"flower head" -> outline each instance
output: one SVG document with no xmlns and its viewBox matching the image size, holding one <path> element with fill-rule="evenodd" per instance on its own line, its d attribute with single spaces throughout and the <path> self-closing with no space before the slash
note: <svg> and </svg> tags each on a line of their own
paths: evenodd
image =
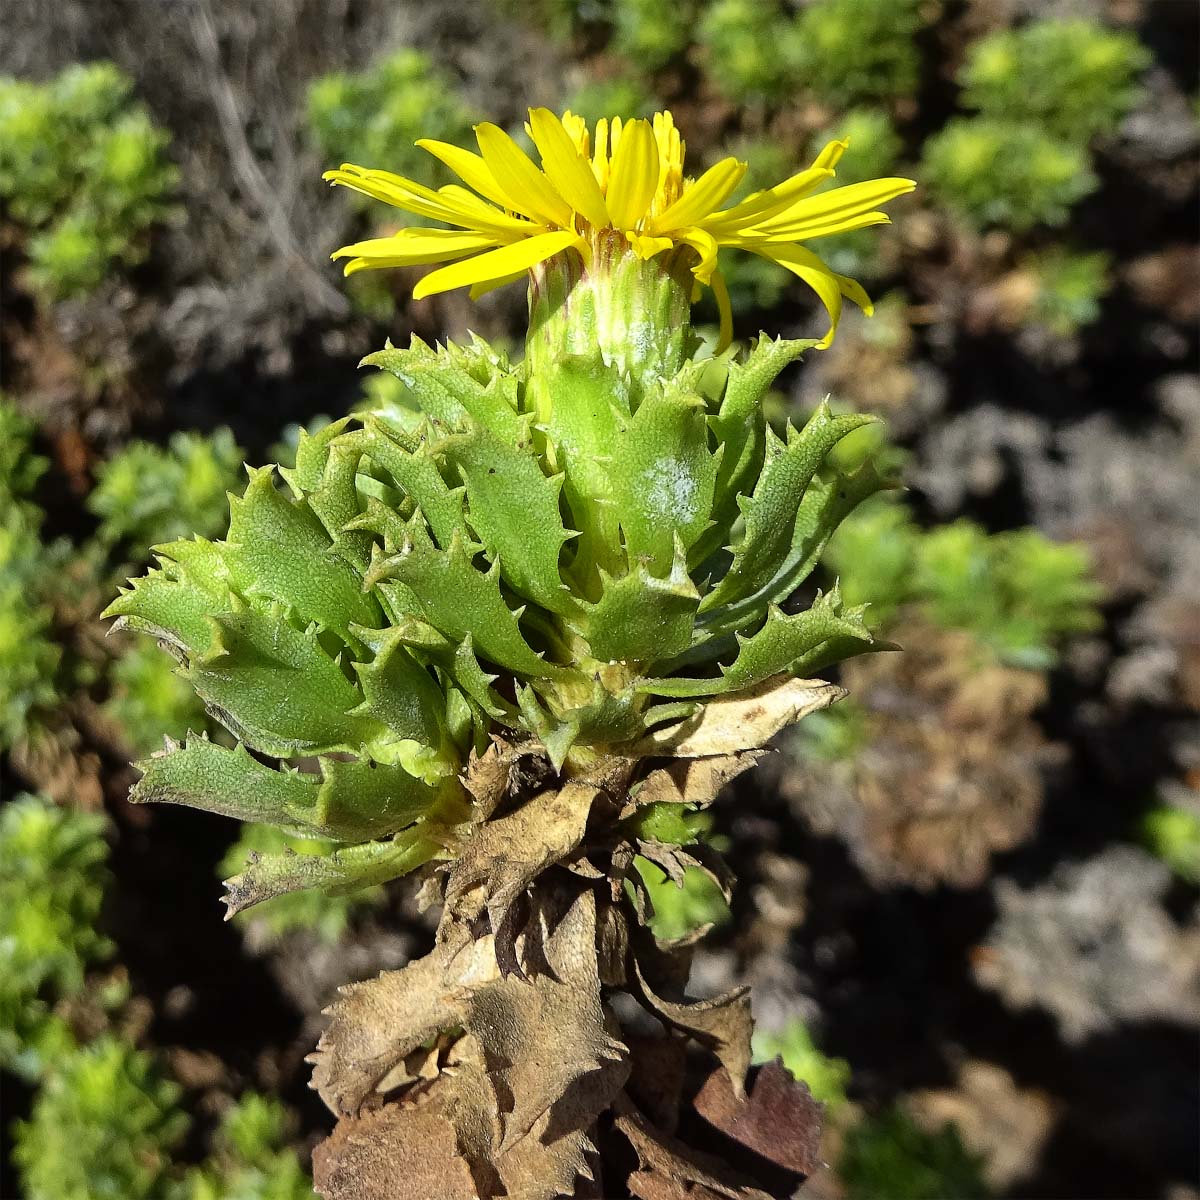
<svg viewBox="0 0 1200 1200">
<path fill-rule="evenodd" d="M 878 206 L 915 188 L 911 179 L 883 178 L 821 192 L 816 190 L 833 175 L 847 142 L 829 142 L 808 169 L 726 208 L 748 165 L 728 157 L 693 179 L 684 176 L 684 144 L 668 111 L 647 120 L 600 119 L 591 133 L 583 119 L 567 111 L 561 119 L 545 108 L 531 109 L 527 130 L 541 158 L 540 168 L 501 128 L 486 122 L 475 127 L 479 153 L 429 139 L 416 143 L 454 171 L 469 186 L 450 185 L 434 190 L 389 172 L 346 164 L 323 177 L 451 228 L 404 228 L 391 235 L 341 247 L 332 257 L 349 259 L 344 271 L 445 263 L 418 282 L 413 295 L 418 298 L 469 285 L 474 296 L 520 277 L 552 256 L 573 250 L 589 265 L 601 240 L 620 236 L 641 260 L 687 247 L 696 288 L 712 287 L 721 313 L 722 345 L 729 341 L 731 325 L 728 297 L 718 265 L 719 249 L 735 246 L 775 262 L 809 284 L 827 310 L 832 324 L 821 345 L 833 340 L 844 296 L 870 313 L 870 301 L 858 283 L 829 269 L 802 241 L 889 222 Z"/>
</svg>

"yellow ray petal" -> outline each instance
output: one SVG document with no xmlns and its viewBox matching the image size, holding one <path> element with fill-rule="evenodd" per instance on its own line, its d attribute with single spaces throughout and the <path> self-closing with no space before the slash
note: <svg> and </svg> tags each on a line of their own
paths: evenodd
<svg viewBox="0 0 1200 1200">
<path fill-rule="evenodd" d="M 676 229 L 695 224 L 718 209 L 738 185 L 745 173 L 748 164 L 729 158 L 712 166 L 696 180 L 686 187 L 681 198 L 652 220 L 649 227 L 656 232 Z"/>
<path fill-rule="evenodd" d="M 335 260 L 348 257 L 379 260 L 388 259 L 388 265 L 420 265 L 446 260 L 493 247 L 501 244 L 488 235 L 455 230 L 405 229 L 391 236 L 366 240 L 339 248 L 330 256 Z"/>
<path fill-rule="evenodd" d="M 869 317 L 874 314 L 874 306 L 868 295 L 859 283 L 850 277 L 835 273 L 835 278 L 838 282 L 841 293 L 855 304 Z"/>
<path fill-rule="evenodd" d="M 463 286 L 499 279 L 530 268 L 549 257 L 583 241 L 580 237 L 570 230 L 559 230 L 529 238 L 432 272 L 421 280 L 414 289 L 413 296 L 417 299 Z"/>
<path fill-rule="evenodd" d="M 526 276 L 526 270 L 521 270 L 499 278 L 477 282 L 470 287 L 469 294 L 470 299 L 474 302 L 484 295 L 505 285 L 518 281 Z"/>
<path fill-rule="evenodd" d="M 610 164 L 609 152 L 608 122 L 606 118 L 599 118 L 596 123 L 595 136 L 595 141 L 592 158 L 592 170 L 602 191 L 607 191 Z"/>
<path fill-rule="evenodd" d="M 693 247 L 700 256 L 700 261 L 691 269 L 697 280 L 706 285 L 710 283 L 717 266 L 719 245 L 716 239 L 702 229 L 694 227 L 679 235 L 678 240 Z"/>
<path fill-rule="evenodd" d="M 603 194 L 587 159 L 581 156 L 576 144 L 558 117 L 545 108 L 530 109 L 530 134 L 540 154 L 544 172 L 558 193 L 595 228 L 605 228 L 609 223 L 609 216 Z"/>
<path fill-rule="evenodd" d="M 476 136 L 483 159 L 502 190 L 514 198 L 517 210 L 564 229 L 571 226 L 571 206 L 557 191 L 543 172 L 539 170 L 508 134 L 493 124 L 485 122 L 476 127 Z"/>
<path fill-rule="evenodd" d="M 798 246 L 778 246 L 765 250 L 751 250 L 777 263 L 797 276 L 815 291 L 829 315 L 831 323 L 829 330 L 817 345 L 818 350 L 827 348 L 833 340 L 840 318 L 842 306 L 842 289 L 838 277 L 815 254 Z"/>
<path fill-rule="evenodd" d="M 413 213 L 435 219 L 458 224 L 457 215 L 434 191 L 419 184 L 389 172 L 368 169 L 346 163 L 338 169 L 325 172 L 322 177 L 326 181 L 337 184 Z"/>
<path fill-rule="evenodd" d="M 834 174 L 831 168 L 813 166 L 772 187 L 753 194 L 730 209 L 716 213 L 700 222 L 712 232 L 735 227 L 753 225 L 769 219 L 777 213 L 785 210 L 799 198 L 809 193 Z"/>
<path fill-rule="evenodd" d="M 509 195 L 500 187 L 486 163 L 481 157 L 464 148 L 432 139 L 420 139 L 415 144 L 440 160 L 460 177 L 471 189 L 492 201 L 503 209 L 522 211 L 515 198 Z"/>
<path fill-rule="evenodd" d="M 672 247 L 676 244 L 674 239 L 669 237 L 657 237 L 628 232 L 625 236 L 640 259 L 646 260 Z"/>
<path fill-rule="evenodd" d="M 916 186 L 914 181 L 900 178 L 881 178 L 833 189 L 827 192 L 803 198 L 777 214 L 755 223 L 755 230 L 767 233 L 789 231 L 793 237 L 804 238 L 806 228 L 851 220 L 898 196 L 912 191 Z"/>
<path fill-rule="evenodd" d="M 838 233 L 849 232 L 865 228 L 891 223 L 890 217 L 884 212 L 870 212 L 848 220 L 834 220 L 819 224 L 801 223 L 776 229 L 772 226 L 769 233 L 757 228 L 722 239 L 722 244 L 747 244 L 751 242 L 762 242 L 773 243 L 806 241 Z"/>
<path fill-rule="evenodd" d="M 634 120 L 623 124 L 612 160 L 606 196 L 607 206 L 614 228 L 631 231 L 645 215 L 657 189 L 660 169 L 658 148 L 650 123 L 644 120 Z"/>
</svg>

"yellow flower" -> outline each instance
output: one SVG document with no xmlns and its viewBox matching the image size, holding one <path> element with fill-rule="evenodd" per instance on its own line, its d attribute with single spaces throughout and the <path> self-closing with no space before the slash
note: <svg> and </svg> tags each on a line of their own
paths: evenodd
<svg viewBox="0 0 1200 1200">
<path fill-rule="evenodd" d="M 882 178 L 814 194 L 833 175 L 847 142 L 830 141 L 809 168 L 730 207 L 722 208 L 742 179 L 748 164 L 727 157 L 694 179 L 683 177 L 684 145 L 668 111 L 648 120 L 599 120 L 593 139 L 583 119 L 569 112 L 560 119 L 545 108 L 531 109 L 527 130 L 542 159 L 540 169 L 504 131 L 489 122 L 475 127 L 479 153 L 429 139 L 416 143 L 452 169 L 468 187 L 450 185 L 434 190 L 389 172 L 345 164 L 323 178 L 454 228 L 412 228 L 340 248 L 332 257 L 347 258 L 346 275 L 363 269 L 448 263 L 426 275 L 413 290 L 416 298 L 470 285 L 472 297 L 516 279 L 550 257 L 574 249 L 588 265 L 601 241 L 619 236 L 643 260 L 683 246 L 691 248 L 696 288 L 712 287 L 721 312 L 721 346 L 728 343 L 732 324 L 728 296 L 717 262 L 720 248 L 737 247 L 773 261 L 799 277 L 816 292 L 832 321 L 821 347 L 833 340 L 844 296 L 870 313 L 871 303 L 858 282 L 830 270 L 802 241 L 889 222 L 878 206 L 915 188 L 911 179 Z"/>
</svg>

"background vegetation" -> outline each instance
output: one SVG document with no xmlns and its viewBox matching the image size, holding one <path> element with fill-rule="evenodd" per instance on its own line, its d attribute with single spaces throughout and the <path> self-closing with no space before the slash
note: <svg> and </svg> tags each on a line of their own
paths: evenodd
<svg viewBox="0 0 1200 1200">
<path fill-rule="evenodd" d="M 882 237 L 846 234 L 821 248 L 836 268 L 861 276 L 878 303 L 873 322 L 847 317 L 834 348 L 793 371 L 772 403 L 781 423 L 830 394 L 843 409 L 880 412 L 905 489 L 867 505 L 836 537 L 822 584 L 861 604 L 906 653 L 855 661 L 843 673 L 852 699 L 804 724 L 770 764 L 736 785 L 704 833 L 726 849 L 741 876 L 732 911 L 699 873 L 677 887 L 643 862 L 662 937 L 713 925 L 694 972 L 698 988 L 755 985 L 760 1058 L 780 1056 L 828 1106 L 827 1171 L 805 1190 L 818 1198 L 1184 1196 L 1198 1157 L 1194 1044 L 1200 1022 L 1200 545 L 1194 507 L 1199 470 L 1196 9 L 1146 0 L 678 0 L 459 0 L 440 6 L 374 1 L 16 2 L 0 46 L 0 234 L 4 375 L 0 409 L 0 1046 L 5 1196 L 281 1200 L 308 1195 L 307 1150 L 329 1123 L 305 1085 L 304 1062 L 336 984 L 399 964 L 428 945 L 432 928 L 402 886 L 337 901 L 301 893 L 223 926 L 217 884 L 255 851 L 280 851 L 279 835 L 186 812 L 128 808 L 129 761 L 209 722 L 162 654 L 105 633 L 95 616 L 156 543 L 224 530 L 227 492 L 244 487 L 243 461 L 288 461 L 300 427 L 314 429 L 356 405 L 404 404 L 396 388 L 353 367 L 386 337 L 518 336 L 521 292 L 411 302 L 412 273 L 340 279 L 325 255 L 338 244 L 387 229 L 394 214 L 323 188 L 319 170 L 347 159 L 445 183 L 416 137 L 461 141 L 483 117 L 518 131 L 526 105 L 569 106 L 591 117 L 672 107 L 697 169 L 730 150 L 750 160 L 749 189 L 801 167 L 826 137 L 849 134 L 840 182 L 901 171 L 921 181 Z M 767 263 L 729 260 L 738 336 L 821 332 L 810 297 Z"/>
</svg>

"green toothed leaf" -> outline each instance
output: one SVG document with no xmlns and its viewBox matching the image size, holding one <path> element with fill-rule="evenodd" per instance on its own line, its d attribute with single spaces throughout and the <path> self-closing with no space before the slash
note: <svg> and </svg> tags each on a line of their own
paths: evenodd
<svg viewBox="0 0 1200 1200">
<path fill-rule="evenodd" d="M 369 560 L 370 538 L 365 533 L 351 529 L 351 523 L 360 513 L 360 503 L 356 482 L 359 464 L 365 449 L 365 439 L 362 431 L 344 432 L 352 418 L 343 418 L 324 427 L 315 434 L 300 429 L 294 469 L 280 468 L 279 472 L 288 484 L 296 500 L 306 499 L 310 508 L 320 521 L 336 551 L 351 562 L 360 571 L 365 570 Z"/>
<path fill-rule="evenodd" d="M 895 485 L 891 479 L 880 474 L 873 463 L 867 463 L 851 475 L 838 477 L 829 483 L 817 476 L 809 485 L 796 516 L 791 545 L 773 577 L 756 592 L 727 606 L 702 614 L 697 622 L 697 641 L 704 640 L 756 625 L 769 605 L 784 603 L 813 571 L 828 541 L 843 520 L 862 502 L 879 491 Z"/>
<path fill-rule="evenodd" d="M 619 572 L 624 563 L 619 512 L 613 494 L 613 455 L 623 423 L 629 420 L 630 404 L 627 381 L 617 369 L 595 359 L 567 355 L 556 367 L 553 403 L 545 432 L 549 440 L 547 453 L 566 476 L 564 491 L 573 526 L 580 531 L 573 561 L 573 574 L 585 594 L 598 583 L 597 571 Z"/>
<path fill-rule="evenodd" d="M 729 690 L 741 690 L 782 672 L 797 673 L 797 664 L 808 664 L 819 659 L 819 652 L 836 652 L 836 661 L 869 651 L 874 639 L 862 620 L 862 607 L 843 611 L 839 593 L 835 587 L 829 594 L 819 596 L 808 610 L 788 616 L 776 607 L 772 608 L 762 629 L 741 641 L 739 655 L 724 674 Z"/>
<path fill-rule="evenodd" d="M 185 674 L 215 717 L 256 750 L 277 757 L 341 750 L 348 751 L 383 735 L 384 729 L 377 720 L 351 713 L 363 699 L 340 666 L 324 649 L 314 628 L 302 632 L 290 624 L 279 610 L 265 612 L 242 606 L 239 611 L 210 618 L 217 632 L 213 650 L 194 660 Z"/>
<path fill-rule="evenodd" d="M 443 746 L 446 735 L 444 722 L 445 696 L 429 672 L 410 652 L 402 628 L 387 629 L 374 649 L 375 655 L 371 662 L 353 664 L 365 699 L 355 713 L 372 716 L 387 728 L 390 740 L 411 740 L 437 751 Z"/>
<path fill-rule="evenodd" d="M 242 745 L 229 750 L 198 735 L 190 735 L 183 745 L 168 741 L 167 750 L 135 764 L 143 775 L 132 787 L 129 798 L 132 803 L 162 803 L 188 806 L 245 821 L 290 829 L 310 826 L 317 800 L 320 779 L 292 770 L 274 770 L 251 756 Z"/>
<path fill-rule="evenodd" d="M 289 501 L 274 485 L 274 468 L 251 469 L 250 480 L 243 497 L 231 499 L 231 524 L 223 555 L 235 573 L 254 581 L 245 591 L 246 597 L 262 596 L 284 603 L 305 620 L 313 621 L 348 638 L 350 624 L 375 625 L 381 616 L 376 600 L 363 590 L 361 577 L 351 564 L 332 551 L 330 537 L 306 504 Z"/>
<path fill-rule="evenodd" d="M 516 405 L 517 381 L 494 366 L 495 373 L 485 383 L 475 376 L 481 374 L 482 359 L 468 350 L 455 346 L 433 349 L 416 337 L 410 347 L 404 351 L 391 346 L 364 358 L 360 365 L 376 366 L 393 374 L 410 389 L 421 408 L 434 423 L 444 429 L 462 426 L 468 417 L 507 441 L 515 441 L 519 433 Z"/>
<path fill-rule="evenodd" d="M 797 516 L 809 484 L 829 450 L 845 435 L 876 418 L 855 414 L 835 418 L 823 403 L 800 432 L 789 426 L 786 445 L 768 430 L 764 466 L 752 496 L 741 501 L 746 531 L 727 573 L 701 603 L 701 613 L 754 594 L 770 582 L 786 559 L 792 545 Z"/>
<path fill-rule="evenodd" d="M 415 541 L 396 555 L 378 558 L 368 573 L 368 583 L 391 579 L 406 586 L 421 608 L 419 615 L 456 644 L 470 635 L 478 652 L 494 663 L 524 676 L 548 677 L 561 673 L 559 668 L 539 657 L 526 641 L 520 629 L 517 614 L 508 608 L 500 588 L 500 572 L 497 563 L 485 571 L 474 566 L 473 555 L 456 534 L 447 552 Z"/>
<path fill-rule="evenodd" d="M 408 873 L 437 856 L 442 847 L 438 840 L 418 826 L 387 841 L 340 847 L 327 856 L 290 854 L 254 857 L 242 873 L 225 881 L 227 919 L 254 905 L 286 893 L 315 888 L 329 895 L 341 895 L 386 882 Z"/>
<path fill-rule="evenodd" d="M 655 577 L 643 564 L 621 579 L 604 578 L 604 589 L 600 599 L 588 612 L 586 632 L 592 655 L 601 661 L 620 662 L 650 662 L 680 654 L 690 644 L 694 619 L 701 597 L 686 570 L 686 556 L 681 542 L 676 540 L 674 564 L 670 574 L 662 578 Z"/>
<path fill-rule="evenodd" d="M 436 804 L 452 801 L 459 792 L 457 783 L 452 780 L 435 787 L 416 777 L 401 765 L 374 764 L 364 759 L 348 761 L 321 758 L 320 763 L 323 776 L 311 825 L 317 831 L 341 841 L 356 841 L 390 835 L 428 814 Z"/>
<path fill-rule="evenodd" d="M 663 575 L 672 569 L 676 534 L 686 549 L 690 549 L 709 524 L 719 458 L 709 452 L 705 401 L 690 386 L 690 378 L 680 378 L 652 388 L 619 437 L 612 467 L 613 493 L 631 564 L 643 561 L 654 574 Z"/>
<path fill-rule="evenodd" d="M 767 426 L 762 402 L 780 372 L 818 343 L 814 340 L 773 339 L 762 333 L 744 361 L 729 364 L 728 377 L 718 412 L 709 418 L 709 425 L 724 450 L 717 475 L 713 516 L 715 524 L 698 543 L 691 561 L 701 562 L 722 545 L 739 514 L 738 497 L 752 492 L 764 460 Z"/>
<path fill-rule="evenodd" d="M 499 561 L 503 579 L 514 591 L 551 611 L 567 616 L 578 610 L 578 604 L 566 590 L 559 575 L 558 562 L 562 546 L 571 537 L 564 528 L 558 501 L 564 477 L 546 477 L 530 445 L 528 419 L 521 420 L 522 436 L 515 444 L 507 444 L 485 429 L 475 428 L 446 438 L 438 446 L 439 452 L 458 467 L 466 486 L 470 524 L 492 558 Z"/>
<path fill-rule="evenodd" d="M 424 442 L 414 451 L 409 451 L 387 432 L 380 421 L 370 418 L 366 425 L 366 448 L 373 461 L 391 476 L 400 492 L 409 497 L 420 510 L 439 546 L 447 550 L 454 535 L 468 536 L 463 513 L 464 488 L 450 488 L 441 475 L 432 451 Z"/>
</svg>

